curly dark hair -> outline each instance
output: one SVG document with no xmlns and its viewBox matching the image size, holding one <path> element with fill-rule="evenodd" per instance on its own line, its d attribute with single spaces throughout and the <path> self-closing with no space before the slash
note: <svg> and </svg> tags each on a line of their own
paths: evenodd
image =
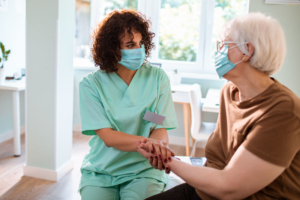
<svg viewBox="0 0 300 200">
<path fill-rule="evenodd" d="M 154 47 L 152 40 L 155 35 L 154 33 L 150 31 L 151 21 L 147 20 L 145 16 L 138 12 L 131 10 L 122 10 L 120 11 L 114 11 L 110 14 L 103 20 L 100 23 L 92 36 L 92 40 L 93 44 L 92 49 L 92 57 L 94 61 L 96 66 L 108 73 L 114 72 L 118 70 L 116 66 L 121 59 L 120 44 L 120 38 L 125 37 L 125 31 L 130 34 L 133 38 L 132 30 L 139 32 L 142 36 L 142 42 L 144 45 L 147 59 L 150 55 L 151 51 Z"/>
</svg>

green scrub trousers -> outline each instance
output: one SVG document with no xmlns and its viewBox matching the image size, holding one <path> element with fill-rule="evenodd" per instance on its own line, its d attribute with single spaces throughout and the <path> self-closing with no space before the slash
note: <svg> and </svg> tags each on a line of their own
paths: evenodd
<svg viewBox="0 0 300 200">
<path fill-rule="evenodd" d="M 164 190 L 165 186 L 165 183 L 159 181 L 154 179 L 146 178 L 138 178 L 123 183 L 119 185 L 107 187 L 90 186 L 86 186 L 81 189 L 80 192 L 82 200 L 137 200 L 141 200 L 160 193 Z"/>
</svg>

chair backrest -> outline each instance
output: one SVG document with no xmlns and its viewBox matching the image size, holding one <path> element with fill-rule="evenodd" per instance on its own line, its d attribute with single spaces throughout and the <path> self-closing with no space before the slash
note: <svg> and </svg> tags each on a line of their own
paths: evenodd
<svg viewBox="0 0 300 200">
<path fill-rule="evenodd" d="M 198 134 L 200 130 L 201 126 L 202 119 L 201 118 L 201 100 L 202 96 L 201 91 L 201 86 L 198 84 L 194 84 L 192 87 L 192 88 L 189 93 L 190 97 L 191 113 L 192 117 L 191 128 L 191 134 L 194 139 Z"/>
</svg>

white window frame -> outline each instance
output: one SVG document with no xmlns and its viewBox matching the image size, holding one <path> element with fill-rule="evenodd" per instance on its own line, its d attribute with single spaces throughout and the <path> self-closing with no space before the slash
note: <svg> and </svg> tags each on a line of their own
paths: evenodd
<svg viewBox="0 0 300 200">
<path fill-rule="evenodd" d="M 215 0 L 201 0 L 201 4 L 200 27 L 200 31 L 198 41 L 197 57 L 195 62 L 164 60 L 158 58 L 159 42 L 159 13 L 161 4 L 161 0 L 138 0 L 138 11 L 146 15 L 149 20 L 149 17 L 152 23 L 151 31 L 155 33 L 156 36 L 154 37 L 155 49 L 152 50 L 151 58 L 148 58 L 149 62 L 157 63 L 161 63 L 163 69 L 169 72 L 176 69 L 186 77 L 195 77 L 195 74 L 205 74 L 209 75 L 210 79 L 217 79 L 217 75 L 214 68 L 214 65 L 211 61 L 212 43 L 213 23 Z M 91 16 L 90 18 L 91 34 L 93 33 L 93 29 L 101 19 L 104 14 L 104 7 L 102 6 L 106 0 L 91 0 Z M 74 57 L 74 67 L 76 68 L 83 69 L 87 67 L 90 69 L 94 69 L 93 64 L 89 59 L 79 58 Z"/>
<path fill-rule="evenodd" d="M 164 70 L 169 71 L 176 69 L 181 73 L 216 74 L 216 73 L 212 64 L 210 61 L 211 53 L 213 23 L 214 9 L 214 0 L 201 0 L 201 11 L 199 29 L 200 30 L 198 41 L 198 48 L 196 53 L 197 57 L 195 62 L 180 61 L 172 60 L 165 60 L 159 59 L 158 55 L 159 47 L 159 20 L 160 18 L 159 13 L 161 6 L 161 0 L 150 1 L 148 0 L 138 0 L 138 11 L 145 15 L 151 20 L 152 24 L 151 31 L 155 33 L 156 37 L 154 37 L 155 48 L 152 52 L 151 58 L 147 59 L 151 62 L 156 63 L 161 63 Z M 202 32 L 201 30 L 206 30 Z"/>
</svg>

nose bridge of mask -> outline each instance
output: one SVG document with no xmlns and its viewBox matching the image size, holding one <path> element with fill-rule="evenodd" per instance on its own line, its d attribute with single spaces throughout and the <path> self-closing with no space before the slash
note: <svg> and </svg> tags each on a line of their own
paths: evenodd
<svg viewBox="0 0 300 200">
<path fill-rule="evenodd" d="M 144 46 L 143 44 L 141 48 L 133 49 L 122 49 L 121 52 L 122 58 L 120 59 L 124 60 L 131 59 L 129 60 L 135 59 L 139 59 L 144 56 L 142 55 L 145 54 Z"/>
<path fill-rule="evenodd" d="M 228 58 L 228 45 L 224 45 L 224 46 L 220 51 L 216 52 L 215 57 L 215 64 L 216 68 L 218 68 L 227 64 L 230 62 Z"/>
</svg>

